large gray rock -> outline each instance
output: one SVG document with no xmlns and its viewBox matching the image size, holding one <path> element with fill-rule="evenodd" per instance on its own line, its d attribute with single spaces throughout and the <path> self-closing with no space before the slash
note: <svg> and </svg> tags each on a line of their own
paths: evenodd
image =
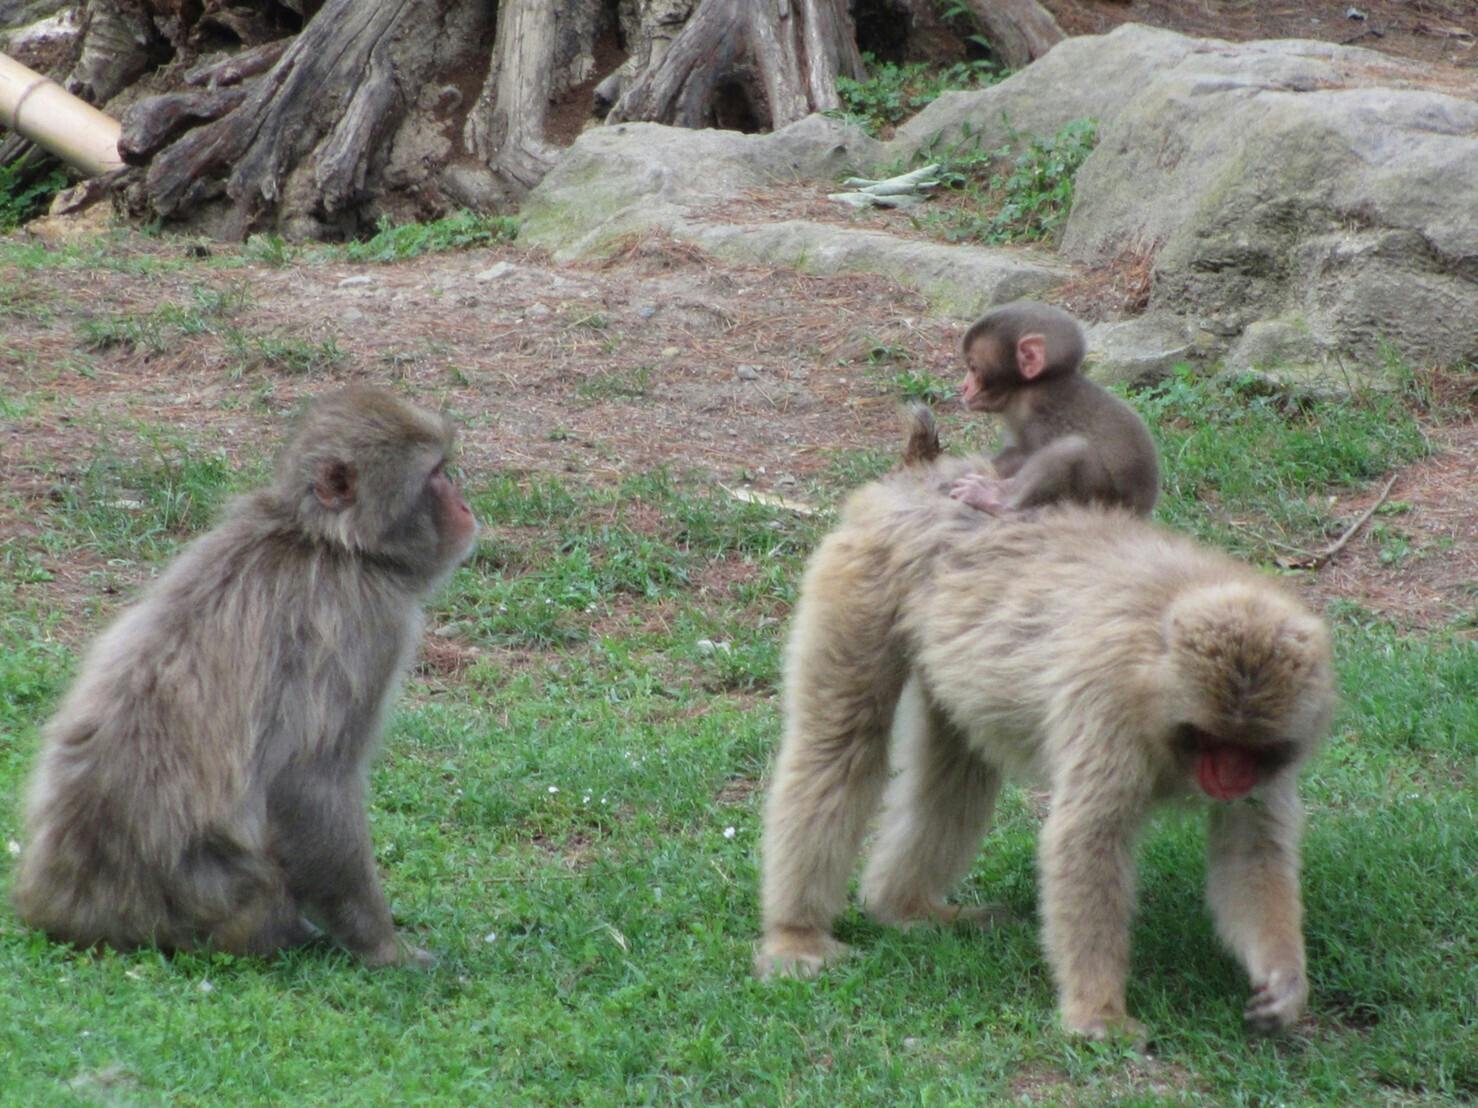
<svg viewBox="0 0 1478 1108">
<path fill-rule="evenodd" d="M 1076 119 L 1092 118 L 1106 125 L 1157 75 L 1202 45 L 1200 41 L 1159 29 L 1133 24 L 1106 36 L 1073 37 L 1058 43 L 1042 58 L 998 84 L 982 90 L 946 92 L 900 128 L 888 148 L 889 158 L 906 158 L 920 151 L 939 152 L 959 143 L 988 150 L 1008 142 L 1013 134 L 1050 135 Z"/>
<path fill-rule="evenodd" d="M 1078 261 L 1103 261 L 1130 242 L 1158 243 L 1152 305 L 1199 316 L 1217 333 L 1238 337 L 1259 321 L 1277 320 L 1307 335 L 1310 354 L 1377 360 L 1388 346 L 1413 361 L 1451 363 L 1478 358 L 1478 103 L 1440 90 L 1393 86 L 1420 74 L 1365 51 L 1288 40 L 1189 53 L 1153 80 L 1119 111 L 1077 179 L 1076 203 L 1060 248 Z"/>
<path fill-rule="evenodd" d="M 1071 270 L 1046 253 L 944 245 L 832 224 L 797 220 L 753 224 L 724 222 L 706 210 L 749 189 L 791 181 L 834 180 L 883 163 L 883 146 L 852 126 L 814 115 L 769 136 L 711 130 L 684 130 L 649 124 L 629 124 L 585 131 L 524 203 L 519 241 L 548 248 L 562 260 L 597 252 L 624 234 L 656 226 L 721 256 L 824 272 L 861 271 L 887 274 L 925 294 L 937 311 L 962 318 L 972 317 L 992 305 L 1023 296 L 1038 295 L 1065 280 Z"/>
<path fill-rule="evenodd" d="M 781 264 L 811 272 L 879 272 L 921 292 L 937 312 L 962 319 L 976 317 L 992 306 L 1018 298 L 1039 296 L 1069 278 L 1071 270 L 1046 254 L 973 248 L 900 238 L 884 233 L 802 221 L 787 221 L 764 225 L 686 224 L 678 230 L 715 254 L 768 264 Z"/>
<path fill-rule="evenodd" d="M 833 179 L 875 163 L 882 147 L 860 130 L 820 116 L 811 116 L 770 135 L 747 135 L 723 130 L 687 130 L 654 124 L 630 123 L 584 131 L 529 196 L 522 209 L 521 238 L 566 257 L 580 256 L 629 231 L 684 222 L 691 210 L 739 195 L 746 189 L 799 180 Z"/>
<path fill-rule="evenodd" d="M 1065 262 L 1100 266 L 1147 247 L 1155 253 L 1150 311 L 1144 323 L 1101 330 L 1102 367 L 1111 376 L 1135 377 L 1181 358 L 1225 357 L 1237 368 L 1316 370 L 1383 361 L 1392 352 L 1421 365 L 1478 361 L 1478 77 L 1467 79 L 1364 50 L 1295 40 L 1233 44 L 1127 24 L 1108 35 L 1066 39 L 1036 63 L 991 89 L 942 96 L 885 145 L 835 121 L 815 116 L 767 137 L 629 124 L 585 132 L 525 203 L 523 236 L 565 258 L 595 251 L 625 232 L 658 226 L 722 254 L 822 270 L 859 269 L 887 273 L 922 290 L 942 313 L 963 317 L 1014 296 L 1044 294 L 1063 277 Z M 937 154 L 964 139 L 990 150 L 1024 133 L 1051 134 L 1083 116 L 1099 120 L 1100 143 L 1081 169 L 1058 255 L 930 244 L 825 223 L 729 224 L 711 209 L 753 187 L 794 180 L 834 181 L 851 171 L 872 175 L 917 153 Z"/>
<path fill-rule="evenodd" d="M 1418 66 L 1364 50 L 1295 40 L 1231 44 L 1127 24 L 1106 36 L 1068 39 L 1039 61 L 995 88 L 942 98 L 904 128 L 892 149 L 897 155 L 974 135 L 986 149 L 1007 140 L 1010 127 L 1047 134 L 1084 115 L 1100 120 L 1100 142 L 1075 179 L 1075 202 L 1059 248 L 1066 259 L 1091 265 L 1109 262 L 1130 246 L 1156 248 L 1151 309 L 1179 315 L 1221 341 L 1234 363 L 1250 368 L 1281 362 L 1314 368 L 1346 360 L 1377 362 L 1391 350 L 1414 362 L 1450 364 L 1478 358 L 1478 78 L 1462 86 Z"/>
</svg>

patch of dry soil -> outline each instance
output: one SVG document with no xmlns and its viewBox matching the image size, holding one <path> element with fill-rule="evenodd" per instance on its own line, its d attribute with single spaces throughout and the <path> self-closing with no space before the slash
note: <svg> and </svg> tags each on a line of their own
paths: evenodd
<svg viewBox="0 0 1478 1108">
<path fill-rule="evenodd" d="M 463 425 L 463 462 L 472 485 L 492 470 L 561 473 L 604 484 L 661 466 L 700 473 L 718 484 L 793 497 L 842 450 L 893 449 L 899 440 L 895 376 L 923 370 L 953 383 L 958 325 L 929 315 L 922 298 L 884 277 L 861 275 L 816 276 L 724 262 L 658 234 L 635 239 L 608 262 L 562 265 L 512 246 L 433 256 L 381 267 L 306 260 L 289 266 L 184 264 L 170 273 L 139 276 L 111 268 L 1 269 L 0 381 L 21 401 L 0 425 L 0 470 L 8 498 L 0 503 L 0 540 L 46 525 L 41 510 L 101 452 L 148 457 L 147 428 L 172 428 L 241 462 L 269 452 L 289 411 L 306 395 L 350 380 L 394 384 L 452 411 Z M 1442 408 L 1468 413 L 1431 429 L 1441 451 L 1400 475 L 1390 497 L 1409 510 L 1377 516 L 1308 585 L 1320 598 L 1349 597 L 1404 623 L 1437 624 L 1473 611 L 1478 570 L 1478 447 L 1471 391 Z M 85 322 L 159 319 L 162 304 L 188 312 L 221 293 L 241 306 L 193 335 L 160 321 L 152 347 L 87 349 Z M 243 358 L 236 335 L 343 352 L 331 367 L 307 373 Z M 58 598 L 87 596 L 99 567 L 80 549 L 52 569 Z M 118 254 L 188 259 L 190 242 L 125 235 Z M 1336 509 L 1353 520 L 1377 492 L 1357 491 Z M 966 419 L 952 412 L 942 418 L 945 441 L 960 442 Z M 1405 552 L 1387 564 L 1394 542 Z"/>
</svg>

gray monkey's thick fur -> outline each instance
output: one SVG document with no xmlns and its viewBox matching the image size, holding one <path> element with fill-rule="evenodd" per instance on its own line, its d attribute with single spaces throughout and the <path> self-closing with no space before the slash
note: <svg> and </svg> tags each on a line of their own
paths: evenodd
<svg viewBox="0 0 1478 1108">
<path fill-rule="evenodd" d="M 67 942 L 262 953 L 312 937 L 303 913 L 372 964 L 404 958 L 379 884 L 364 812 L 364 780 L 386 710 L 420 634 L 420 602 L 471 549 L 437 515 L 446 505 L 428 503 L 425 476 L 450 447 L 452 431 L 443 419 L 379 391 L 354 388 L 312 404 L 280 461 L 274 484 L 236 500 L 222 523 L 187 547 L 137 602 L 94 642 L 61 706 L 47 727 L 29 792 L 25 840 L 13 898 L 22 920 Z M 314 489 L 328 475 L 353 504 L 327 511 Z"/>
<path fill-rule="evenodd" d="M 1125 1010 L 1135 833 L 1154 803 L 1184 798 L 1210 806 L 1208 895 L 1219 933 L 1247 968 L 1255 991 L 1246 1018 L 1257 1030 L 1284 1028 L 1298 1016 L 1306 995 L 1298 877 L 1301 814 L 1294 774 L 1327 730 L 1334 699 L 1328 635 L 1321 621 L 1274 582 L 1232 559 L 1117 509 L 1061 505 L 1024 517 L 991 518 L 945 496 L 952 480 L 982 461 L 956 458 L 906 468 L 855 492 L 808 564 L 784 662 L 785 731 L 768 796 L 762 852 L 763 937 L 755 962 L 759 974 L 809 974 L 845 950 L 830 934 L 870 817 L 882 801 L 881 825 L 860 888 L 869 910 L 884 922 L 947 921 L 962 915 L 943 896 L 972 866 L 1004 773 L 1044 781 L 1053 800 L 1040 842 L 1041 910 L 1046 951 L 1057 982 L 1063 1023 L 1071 1031 L 1100 1036 L 1133 1026 Z M 1183 725 L 1258 749 L 1276 744 L 1289 751 L 1244 801 L 1214 804 L 1196 790 L 1189 756 L 1174 740 Z"/>
</svg>

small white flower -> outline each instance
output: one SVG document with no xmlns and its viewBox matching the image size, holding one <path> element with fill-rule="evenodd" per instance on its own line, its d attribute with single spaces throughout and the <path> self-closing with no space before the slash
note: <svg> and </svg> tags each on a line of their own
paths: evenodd
<svg viewBox="0 0 1478 1108">
<path fill-rule="evenodd" d="M 498 936 L 496 932 L 490 932 L 483 937 L 483 942 L 489 944 L 493 943 L 497 940 Z"/>
<path fill-rule="evenodd" d="M 736 834 L 736 828 L 732 826 L 729 826 L 723 829 L 723 837 L 726 839 L 733 839 Z"/>
<path fill-rule="evenodd" d="M 559 787 L 554 785 L 550 785 L 547 790 L 549 794 L 556 794 L 560 791 Z"/>
<path fill-rule="evenodd" d="M 7 847 L 8 853 L 12 856 L 18 856 L 21 849 L 19 842 L 12 839 L 7 842 Z"/>
<path fill-rule="evenodd" d="M 207 979 L 202 979 L 197 986 L 198 990 L 203 993 L 209 993 L 213 992 L 215 988 L 211 981 Z"/>
</svg>

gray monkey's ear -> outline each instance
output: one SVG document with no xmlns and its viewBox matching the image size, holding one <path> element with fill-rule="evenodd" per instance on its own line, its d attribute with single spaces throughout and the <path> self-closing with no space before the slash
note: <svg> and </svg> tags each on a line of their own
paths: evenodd
<svg viewBox="0 0 1478 1108">
<path fill-rule="evenodd" d="M 323 462 L 319 467 L 313 486 L 314 496 L 325 509 L 334 512 L 344 511 L 356 502 L 356 474 L 353 466 L 346 462 L 334 460 Z"/>
</svg>

